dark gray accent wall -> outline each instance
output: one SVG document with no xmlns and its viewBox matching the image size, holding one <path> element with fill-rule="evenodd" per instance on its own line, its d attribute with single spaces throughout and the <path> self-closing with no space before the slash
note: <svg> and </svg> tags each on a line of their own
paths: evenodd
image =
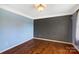
<svg viewBox="0 0 79 59">
<path fill-rule="evenodd" d="M 34 20 L 34 37 L 43 38 L 55 40 L 68 42 L 72 42 L 72 22 L 71 15 L 67 15 L 65 16 L 55 17 L 40 19 Z"/>
</svg>

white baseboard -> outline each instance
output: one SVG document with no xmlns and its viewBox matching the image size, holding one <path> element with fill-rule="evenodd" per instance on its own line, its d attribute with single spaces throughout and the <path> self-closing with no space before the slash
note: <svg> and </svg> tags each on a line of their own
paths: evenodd
<svg viewBox="0 0 79 59">
<path fill-rule="evenodd" d="M 69 42 L 59 41 L 50 39 L 40 38 L 34 37 L 33 39 L 43 40 L 47 41 L 56 42 L 60 43 L 69 44 L 73 45 L 73 44 Z"/>
<path fill-rule="evenodd" d="M 79 50 L 75 44 L 73 44 L 73 45 L 78 52 L 79 52 Z"/>
<path fill-rule="evenodd" d="M 1 51 L 0 52 L 1 53 L 13 48 L 26 42 L 30 40 L 32 40 L 32 37 L 31 39 L 24 41 L 21 42 L 8 48 Z"/>
<path fill-rule="evenodd" d="M 71 44 L 72 45 L 78 50 L 78 48 L 76 46 L 69 42 L 60 41 L 48 39 L 42 38 L 33 37 L 35 38 L 31 38 L 34 39 L 43 40 L 48 41 L 61 43 L 67 44 Z M 28 40 L 32 40 L 31 39 L 21 42 L 20 43 L 10 47 L 1 51 L 0 52 L 1 53 L 8 50 L 17 46 L 24 43 L 25 42 L 30 41 Z"/>
<path fill-rule="evenodd" d="M 42 38 L 33 37 L 35 38 L 31 38 L 34 39 L 43 40 L 47 41 L 56 42 L 60 43 L 69 44 L 73 45 L 78 52 L 79 50 L 76 45 L 73 44 L 73 43 L 61 41 L 54 40 Z M 1 53 L 8 50 L 17 46 L 24 43 L 25 42 L 26 42 L 30 40 L 32 39 L 27 40 L 22 42 L 21 42 L 18 44 L 10 47 L 1 51 L 0 52 Z"/>
<path fill-rule="evenodd" d="M 43 40 L 48 41 L 61 43 L 73 45 L 76 50 L 79 51 L 79 50 L 75 44 L 73 43 L 61 41 L 54 40 L 42 38 L 34 37 L 33 39 Z"/>
</svg>

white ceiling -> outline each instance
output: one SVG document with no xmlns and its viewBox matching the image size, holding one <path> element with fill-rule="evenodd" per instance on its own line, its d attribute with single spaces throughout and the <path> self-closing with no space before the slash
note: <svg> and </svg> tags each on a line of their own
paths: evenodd
<svg viewBox="0 0 79 59">
<path fill-rule="evenodd" d="M 33 4 L 3 4 L 5 5 L 1 5 L 1 8 L 5 9 L 18 14 L 28 17 L 34 19 L 44 18 L 51 17 L 60 16 L 64 15 L 68 15 L 72 14 L 79 8 L 79 4 L 47 4 L 47 6 L 44 11 L 40 12 L 36 10 Z"/>
</svg>

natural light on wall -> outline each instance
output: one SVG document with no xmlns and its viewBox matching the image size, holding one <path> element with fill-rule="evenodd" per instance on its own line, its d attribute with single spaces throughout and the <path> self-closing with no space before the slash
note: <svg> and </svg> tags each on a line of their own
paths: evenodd
<svg viewBox="0 0 79 59">
<path fill-rule="evenodd" d="M 34 5 L 37 10 L 41 12 L 41 11 L 45 11 L 43 10 L 47 7 L 46 4 L 36 4 Z"/>
<path fill-rule="evenodd" d="M 76 40 L 79 40 L 79 12 L 78 10 L 77 21 L 76 26 L 77 24 L 76 31 Z"/>
</svg>

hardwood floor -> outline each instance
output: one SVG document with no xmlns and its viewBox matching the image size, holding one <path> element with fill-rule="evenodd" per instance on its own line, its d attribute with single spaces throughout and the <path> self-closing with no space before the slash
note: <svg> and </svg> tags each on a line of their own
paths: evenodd
<svg viewBox="0 0 79 59">
<path fill-rule="evenodd" d="M 16 47 L 2 53 L 3 54 L 79 54 L 79 53 L 72 45 L 59 43 L 46 41 L 42 40 L 32 39 L 34 40 L 31 40 L 27 42 Z"/>
</svg>

